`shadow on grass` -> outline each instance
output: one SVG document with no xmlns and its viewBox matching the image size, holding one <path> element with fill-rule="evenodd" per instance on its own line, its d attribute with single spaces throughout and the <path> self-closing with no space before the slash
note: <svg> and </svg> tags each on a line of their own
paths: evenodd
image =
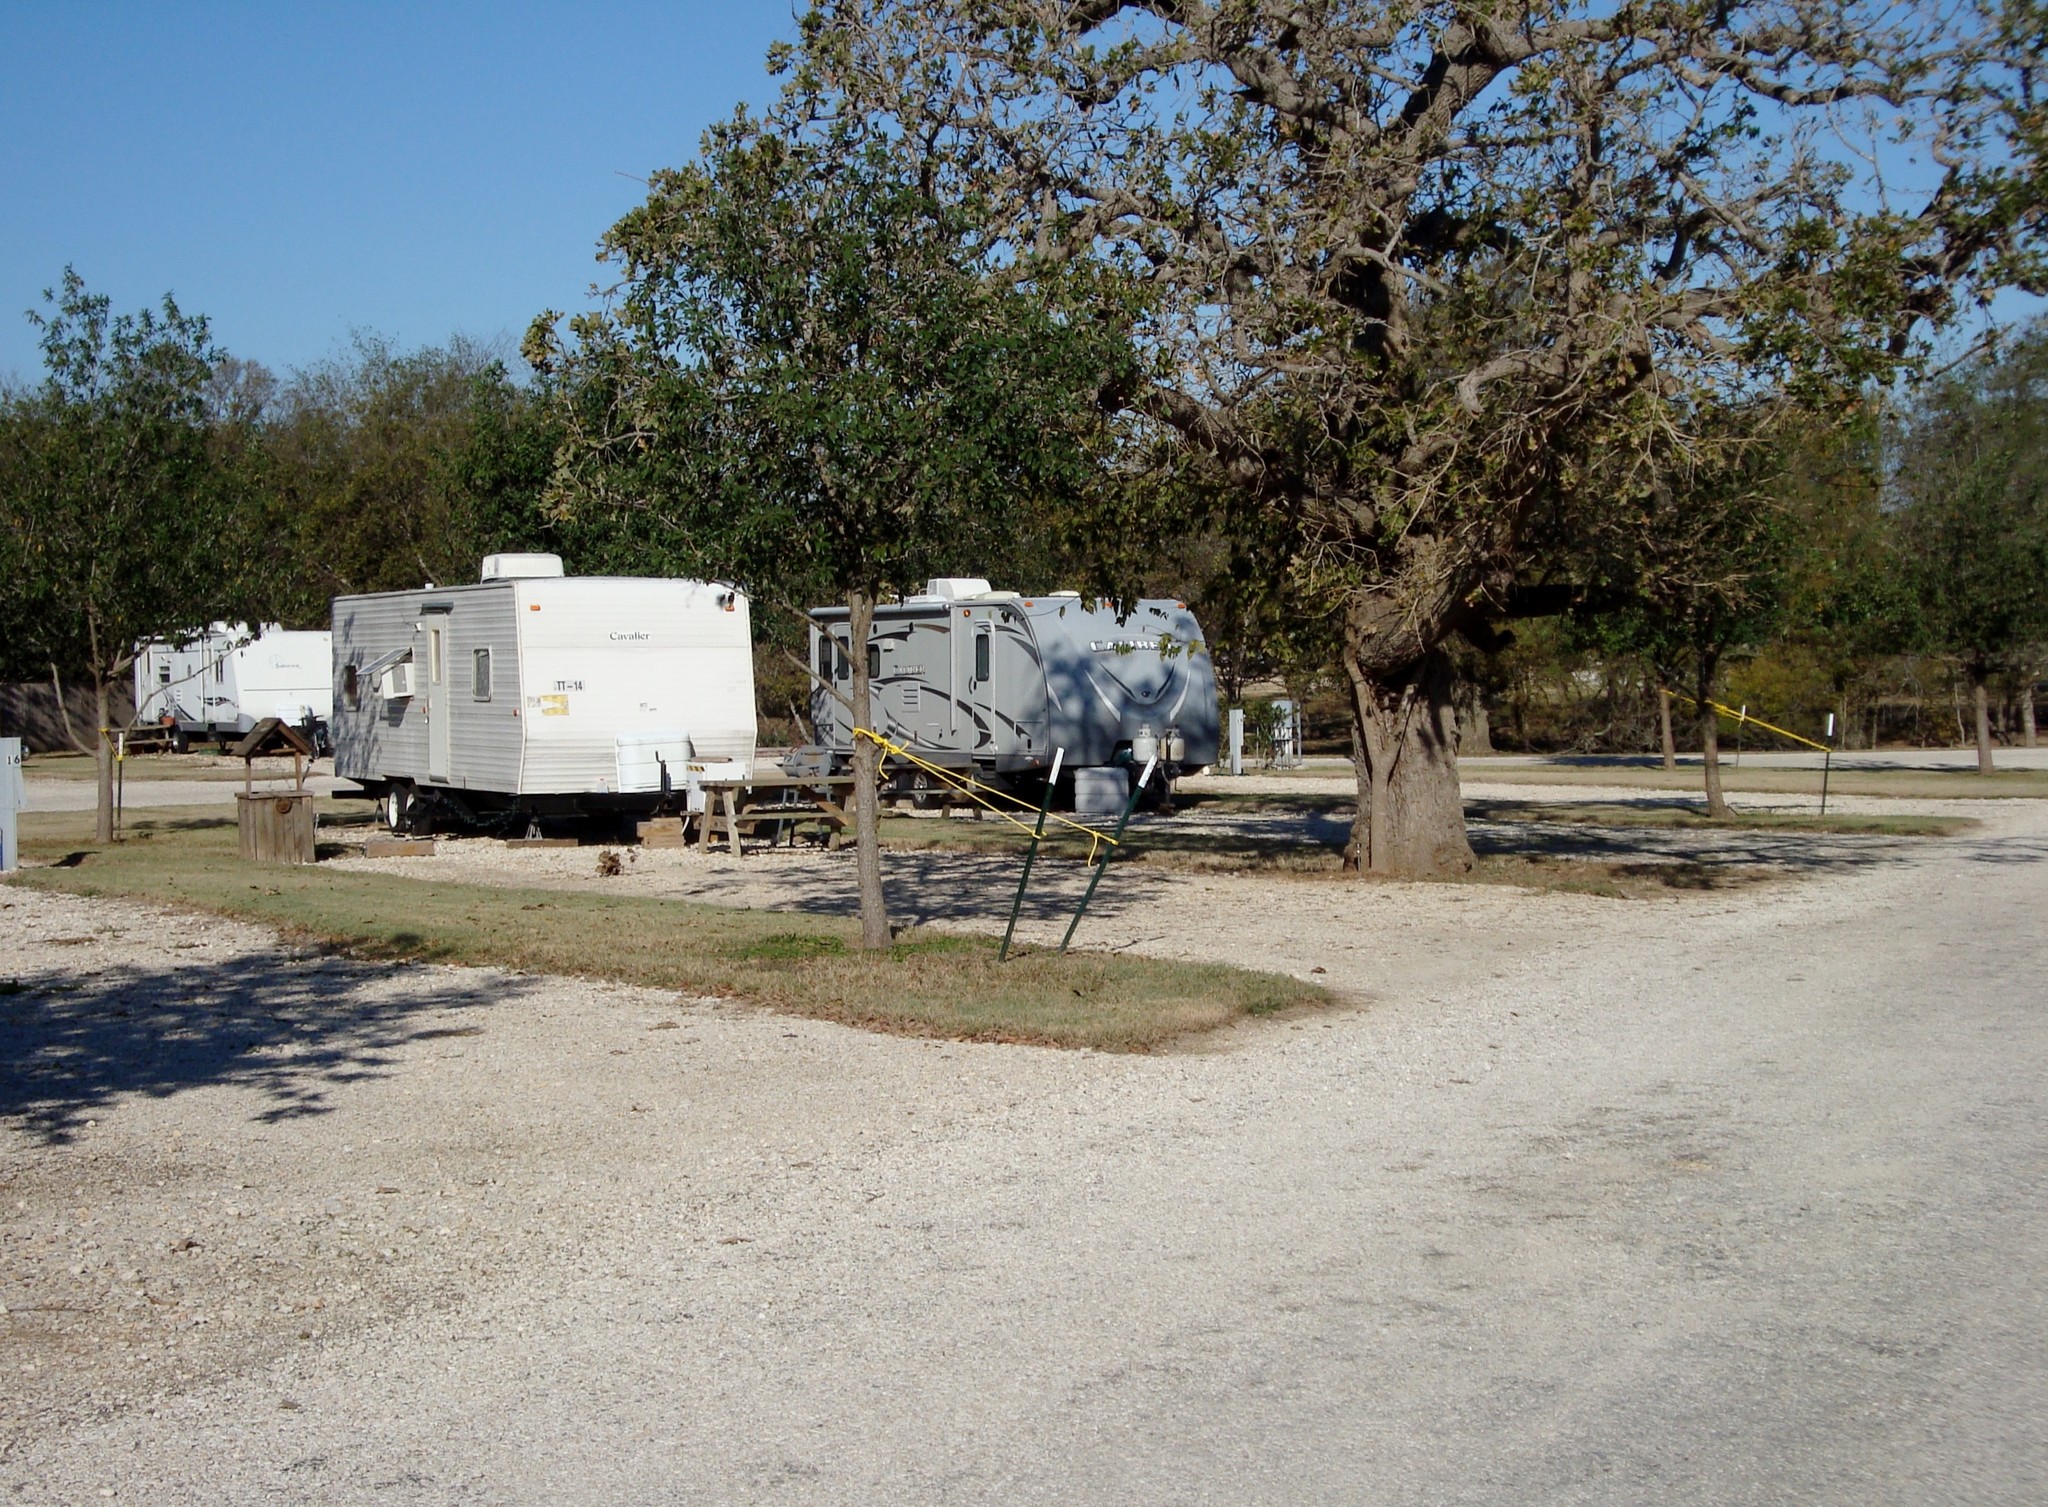
<svg viewBox="0 0 2048 1507">
<path fill-rule="evenodd" d="M 269 1122 L 324 1113 L 333 1087 L 384 1074 L 405 1043 L 474 1030 L 446 1023 L 445 1014 L 500 1002 L 533 984 L 520 978 L 405 977 L 402 990 L 389 988 L 396 970 L 329 957 L 269 953 L 161 968 L 122 968 L 86 973 L 44 968 L 0 981 L 0 1117 L 48 1143 L 66 1143 L 92 1113 L 124 1095 L 166 1096 L 213 1085 L 253 1089 L 266 1103 L 256 1119 Z"/>
</svg>

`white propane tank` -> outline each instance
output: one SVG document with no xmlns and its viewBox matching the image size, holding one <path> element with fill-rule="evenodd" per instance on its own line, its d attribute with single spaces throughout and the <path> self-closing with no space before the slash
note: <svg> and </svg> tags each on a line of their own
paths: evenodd
<svg viewBox="0 0 2048 1507">
<path fill-rule="evenodd" d="M 1132 756 L 1134 762 L 1142 765 L 1152 762 L 1158 757 L 1159 747 L 1158 739 L 1149 725 L 1140 725 L 1132 742 Z"/>
</svg>

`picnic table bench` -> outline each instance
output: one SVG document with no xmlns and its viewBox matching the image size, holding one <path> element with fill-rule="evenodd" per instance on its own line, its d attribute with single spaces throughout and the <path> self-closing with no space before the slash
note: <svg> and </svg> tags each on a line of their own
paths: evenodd
<svg viewBox="0 0 2048 1507">
<path fill-rule="evenodd" d="M 849 799 L 855 780 L 847 775 L 793 775 L 778 771 L 758 773 L 745 779 L 698 781 L 704 807 L 678 816 L 649 819 L 638 824 L 638 836 L 647 846 L 695 846 L 701 851 L 708 850 L 721 824 L 729 852 L 741 856 L 743 835 L 756 836 L 769 827 L 771 845 L 787 834 L 793 844 L 797 826 L 805 822 L 821 822 L 827 829 L 827 846 L 834 845 L 853 822 Z"/>
</svg>

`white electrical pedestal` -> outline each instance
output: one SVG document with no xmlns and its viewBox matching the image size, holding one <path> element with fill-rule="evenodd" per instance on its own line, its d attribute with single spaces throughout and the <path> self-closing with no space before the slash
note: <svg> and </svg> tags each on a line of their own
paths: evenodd
<svg viewBox="0 0 2048 1507">
<path fill-rule="evenodd" d="M 19 737 L 0 738 L 0 871 L 13 871 L 19 865 L 17 814 L 26 804 L 22 741 Z"/>
</svg>

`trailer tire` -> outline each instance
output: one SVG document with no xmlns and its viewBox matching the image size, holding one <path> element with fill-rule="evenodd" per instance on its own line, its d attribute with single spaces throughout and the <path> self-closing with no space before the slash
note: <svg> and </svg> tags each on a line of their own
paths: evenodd
<svg viewBox="0 0 2048 1507">
<path fill-rule="evenodd" d="M 411 787 L 402 781 L 393 781 L 386 786 L 382 799 L 382 813 L 385 824 L 394 834 L 405 834 L 413 829 L 413 802 Z"/>
<path fill-rule="evenodd" d="M 188 732 L 183 727 L 174 727 L 171 736 L 171 745 L 174 752 L 181 755 L 189 753 L 191 745 L 191 740 Z"/>
</svg>

